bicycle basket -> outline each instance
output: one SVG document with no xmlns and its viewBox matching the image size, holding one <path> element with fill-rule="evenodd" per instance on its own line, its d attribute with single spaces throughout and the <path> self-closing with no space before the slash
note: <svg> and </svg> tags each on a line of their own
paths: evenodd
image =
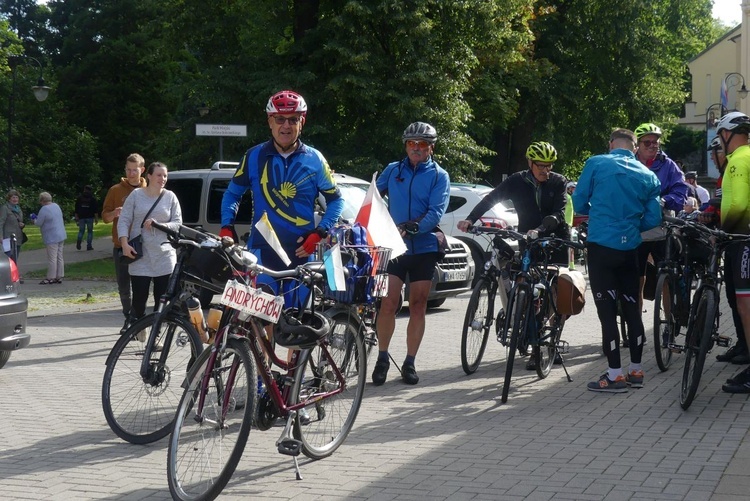
<svg viewBox="0 0 750 501">
<path fill-rule="evenodd" d="M 335 291 L 330 289 L 327 282 L 324 287 L 323 293 L 326 298 L 345 304 L 370 304 L 375 298 L 386 296 L 388 288 L 388 278 L 386 272 L 388 262 L 390 258 L 391 249 L 372 246 L 341 246 L 342 263 L 348 271 L 345 291 Z"/>
<path fill-rule="evenodd" d="M 192 248 L 186 250 L 191 253 L 187 259 L 186 264 L 187 270 L 215 283 L 225 283 L 233 276 L 233 270 L 221 250 L 216 249 Z"/>
</svg>

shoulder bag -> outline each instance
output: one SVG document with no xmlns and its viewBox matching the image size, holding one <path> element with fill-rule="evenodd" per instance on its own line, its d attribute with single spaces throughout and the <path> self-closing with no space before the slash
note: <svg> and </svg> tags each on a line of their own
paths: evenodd
<svg viewBox="0 0 750 501">
<path fill-rule="evenodd" d="M 123 254 L 121 249 L 120 258 L 120 264 L 130 264 L 140 259 L 143 255 L 143 245 L 142 236 L 140 233 L 139 235 L 129 240 L 128 244 L 135 250 L 136 254 L 134 258 L 129 257 Z M 164 191 L 162 192 L 151 207 L 144 217 L 140 226 L 142 230 L 145 221 L 161 199 L 163 197 Z"/>
</svg>

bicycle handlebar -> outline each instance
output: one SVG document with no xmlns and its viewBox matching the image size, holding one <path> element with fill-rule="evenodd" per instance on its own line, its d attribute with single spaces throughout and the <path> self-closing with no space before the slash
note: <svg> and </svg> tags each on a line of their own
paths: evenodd
<svg viewBox="0 0 750 501">
<path fill-rule="evenodd" d="M 167 234 L 171 241 L 178 245 L 185 246 L 192 246 L 196 248 L 213 249 L 221 249 L 240 263 L 256 274 L 264 274 L 276 279 L 291 278 L 303 278 L 308 277 L 314 281 L 322 280 L 324 269 L 322 262 L 307 262 L 288 270 L 276 271 L 258 264 L 257 257 L 244 246 L 236 244 L 231 237 L 219 237 L 210 233 L 204 232 L 182 225 L 176 230 L 157 222 L 151 221 L 153 227 Z"/>
<path fill-rule="evenodd" d="M 579 242 L 574 242 L 569 240 L 556 237 L 534 237 L 531 235 L 521 233 L 508 229 L 484 226 L 471 226 L 467 229 L 467 233 L 478 234 L 486 233 L 499 235 L 503 238 L 508 238 L 519 241 L 525 241 L 528 245 L 533 246 L 544 247 L 550 244 L 554 247 L 560 245 L 581 250 L 585 249 L 585 245 Z"/>
<path fill-rule="evenodd" d="M 687 227 L 700 233 L 707 236 L 712 236 L 717 238 L 725 243 L 729 243 L 739 241 L 750 240 L 750 235 L 746 234 L 738 234 L 728 233 L 718 229 L 713 229 L 695 221 L 689 221 L 669 216 L 664 216 L 664 222 L 668 225 L 675 226 L 683 228 Z"/>
</svg>

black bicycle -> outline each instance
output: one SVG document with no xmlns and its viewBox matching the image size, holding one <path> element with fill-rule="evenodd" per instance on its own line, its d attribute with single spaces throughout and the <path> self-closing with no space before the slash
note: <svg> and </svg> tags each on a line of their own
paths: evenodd
<svg viewBox="0 0 750 501">
<path fill-rule="evenodd" d="M 169 435 L 173 423 L 175 408 L 183 392 L 180 384 L 191 366 L 203 349 L 203 341 L 197 329 L 190 320 L 186 303 L 200 290 L 210 290 L 217 293 L 223 292 L 224 283 L 231 275 L 231 269 L 224 258 L 213 250 L 179 243 L 181 237 L 200 242 L 208 239 L 211 235 L 183 226 L 176 233 L 165 226 L 153 223 L 154 227 L 165 232 L 165 238 L 178 250 L 177 261 L 169 280 L 167 290 L 160 299 L 157 311 L 146 315 L 133 323 L 114 345 L 107 359 L 102 385 L 102 407 L 107 423 L 117 436 L 130 443 L 141 444 L 150 443 Z"/>
<path fill-rule="evenodd" d="M 672 362 L 673 355 L 681 352 L 675 348 L 675 340 L 682 328 L 687 328 L 690 316 L 692 284 L 703 276 L 710 260 L 711 246 L 707 235 L 689 225 L 685 225 L 685 220 L 669 218 L 664 224 L 666 235 L 664 260 L 658 263 L 658 270 L 654 302 L 653 331 L 654 349 L 657 365 L 662 372 L 668 370 Z"/>
<path fill-rule="evenodd" d="M 703 237 L 711 239 L 710 253 L 707 264 L 700 270 L 698 286 L 691 303 L 684 345 L 670 344 L 670 348 L 685 354 L 680 394 L 680 404 L 683 409 L 688 409 L 697 393 L 706 357 L 713 345 L 728 346 L 730 338 L 718 335 L 720 290 L 724 279 L 720 266 L 720 258 L 723 251 L 730 244 L 750 239 L 748 235 L 728 234 L 719 230 L 713 230 L 701 224 L 667 217 L 666 221 L 681 228 L 682 232 L 702 235 Z"/>
<path fill-rule="evenodd" d="M 514 256 L 514 251 L 499 233 L 504 230 L 487 226 L 473 226 L 468 229 L 469 233 L 481 235 L 487 240 L 487 248 L 485 252 L 489 254 L 489 258 L 484 265 L 481 277 L 475 284 L 466 310 L 461 339 L 461 361 L 464 372 L 469 375 L 476 371 L 482 359 L 493 323 L 496 327 L 496 334 L 505 323 L 505 315 L 511 283 L 510 271 L 508 265 Z M 495 301 L 499 296 L 500 306 L 496 316 L 494 312 Z"/>
</svg>

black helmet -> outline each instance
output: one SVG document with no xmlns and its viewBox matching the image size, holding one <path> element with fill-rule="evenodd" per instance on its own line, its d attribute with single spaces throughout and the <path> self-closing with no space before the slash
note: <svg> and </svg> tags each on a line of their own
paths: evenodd
<svg viewBox="0 0 750 501">
<path fill-rule="evenodd" d="M 331 325 L 329 319 L 324 315 L 318 312 L 313 313 L 305 310 L 300 319 L 296 309 L 291 309 L 283 312 L 279 318 L 278 327 L 274 332 L 274 338 L 277 344 L 288 348 L 297 349 L 305 349 L 312 348 L 318 341 L 321 338 L 329 333 L 331 329 Z"/>
<path fill-rule="evenodd" d="M 405 143 L 409 140 L 424 140 L 431 144 L 435 143 L 437 139 L 437 133 L 435 128 L 430 124 L 423 122 L 414 122 L 406 128 L 402 136 L 403 143 Z"/>
</svg>

